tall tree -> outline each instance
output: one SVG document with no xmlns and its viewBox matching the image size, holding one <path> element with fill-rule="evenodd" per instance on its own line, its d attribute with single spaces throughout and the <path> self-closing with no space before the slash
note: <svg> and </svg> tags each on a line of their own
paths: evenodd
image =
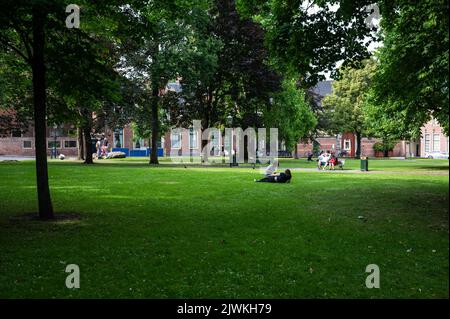
<svg viewBox="0 0 450 319">
<path fill-rule="evenodd" d="M 239 14 L 234 0 L 213 1 L 207 16 L 202 20 L 203 24 L 196 29 L 192 37 L 194 41 L 191 45 L 195 48 L 195 52 L 187 54 L 181 71 L 182 79 L 182 91 L 180 95 L 183 101 L 182 105 L 173 108 L 170 113 L 174 123 L 181 123 L 188 126 L 194 119 L 200 119 L 203 129 L 213 126 L 228 125 L 230 116 L 234 125 L 244 128 L 257 126 L 262 124 L 262 113 L 273 95 L 281 90 L 281 82 L 282 78 L 269 63 L 268 51 L 265 45 L 265 33 L 260 24 Z"/>
<path fill-rule="evenodd" d="M 371 39 L 375 37 L 373 27 L 366 22 L 371 12 L 368 7 L 376 1 L 371 0 L 317 1 L 289 0 L 238 0 L 238 5 L 244 13 L 251 16 L 262 24 L 267 31 L 267 41 L 271 54 L 272 61 L 281 69 L 292 74 L 298 78 L 301 85 L 306 88 L 313 86 L 320 80 L 326 79 L 324 73 L 329 72 L 334 75 L 336 70 L 336 64 L 339 60 L 349 65 L 370 56 L 367 47 Z"/>
<path fill-rule="evenodd" d="M 70 33 L 65 25 L 66 15 L 65 11 L 66 5 L 64 1 L 49 1 L 41 0 L 25 1 L 21 0 L 17 1 L 5 0 L 0 3 L 0 49 L 4 54 L 21 58 L 30 71 L 32 84 L 33 108 L 32 116 L 34 120 L 37 186 L 39 213 L 40 219 L 53 219 L 54 215 L 50 193 L 48 178 L 47 160 L 46 129 L 47 122 L 55 122 L 71 112 L 63 113 L 68 108 L 64 100 L 69 96 L 81 104 L 82 100 L 82 91 L 89 91 L 89 86 L 82 87 L 81 83 L 88 84 L 96 76 L 95 72 L 90 73 L 82 68 L 77 69 L 81 61 L 88 61 L 91 66 L 96 64 L 97 60 L 105 60 L 96 50 L 92 51 L 94 41 L 88 41 L 84 51 L 79 49 L 75 59 L 70 59 L 63 49 L 76 41 L 75 33 Z M 83 39 L 90 39 L 90 32 L 83 32 Z M 27 106 L 23 103 L 15 103 L 7 107 Z M 97 16 L 95 10 L 91 10 L 91 17 Z M 49 110 L 49 104 L 54 108 Z M 26 78 L 26 67 L 24 73 Z M 99 84 L 98 88 L 104 85 Z M 93 3 L 90 8 L 94 8 Z"/>
<path fill-rule="evenodd" d="M 46 85 L 45 78 L 46 74 L 45 57 L 44 53 L 46 36 L 45 35 L 45 29 L 48 13 L 47 3 L 40 1 L 31 1 L 27 3 L 23 1 L 2 1 L 0 8 L 0 38 L 1 48 L 8 53 L 13 53 L 22 58 L 31 68 L 32 76 L 33 98 L 33 111 L 35 138 L 37 190 L 38 198 L 39 215 L 41 219 L 52 219 L 54 216 L 48 181 L 46 138 Z"/>
<path fill-rule="evenodd" d="M 380 1 L 380 11 L 383 18 L 381 22 L 381 33 L 383 44 L 377 55 L 381 64 L 374 77 L 373 88 L 373 106 L 377 106 L 378 118 L 393 119 L 392 125 L 385 123 L 387 127 L 391 127 L 390 133 L 401 136 L 416 131 L 433 116 L 438 120 L 448 135 L 449 102 L 449 2 L 444 0 L 428 0 L 412 2 L 405 0 Z M 395 123 L 400 124 L 395 132 Z"/>
<path fill-rule="evenodd" d="M 298 87 L 294 79 L 289 80 L 285 79 L 282 84 L 282 91 L 275 93 L 271 104 L 269 103 L 263 113 L 265 127 L 273 127 L 278 128 L 278 135 L 279 139 L 285 142 L 286 149 L 292 151 L 300 139 L 304 139 L 310 136 L 312 131 L 317 124 L 317 120 L 311 110 L 309 104 L 306 99 L 304 91 Z"/>
<path fill-rule="evenodd" d="M 323 101 L 323 105 L 330 119 L 330 130 L 335 133 L 351 132 L 356 135 L 357 143 L 357 148 L 355 154 L 358 158 L 361 153 L 361 138 L 366 129 L 364 109 L 372 78 L 376 68 L 376 62 L 371 59 L 363 61 L 364 67 L 360 69 L 345 67 L 340 70 L 340 80 L 334 82 L 332 94 L 325 97 Z"/>
<path fill-rule="evenodd" d="M 127 77 L 133 81 L 140 84 L 141 88 L 149 92 L 146 107 L 151 117 L 151 145 L 150 164 L 158 164 L 157 149 L 160 136 L 160 104 L 161 96 L 165 89 L 168 81 L 177 77 L 177 62 L 182 54 L 184 45 L 187 41 L 184 31 L 189 28 L 185 18 L 191 8 L 196 3 L 186 3 L 182 0 L 167 2 L 157 1 L 153 2 L 143 1 L 134 1 L 123 7 L 122 14 L 128 21 L 118 29 L 123 39 L 120 46 L 123 57 L 119 66 Z"/>
</svg>

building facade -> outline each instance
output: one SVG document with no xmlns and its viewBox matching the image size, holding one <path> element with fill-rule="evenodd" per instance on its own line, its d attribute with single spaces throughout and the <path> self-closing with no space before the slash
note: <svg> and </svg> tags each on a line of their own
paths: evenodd
<svg viewBox="0 0 450 319">
<path fill-rule="evenodd" d="M 26 129 L 16 129 L 12 130 L 6 136 L 4 135 L 0 137 L 0 155 L 21 156 L 27 157 L 35 156 L 35 151 L 34 130 L 32 126 L 30 126 Z M 78 156 L 78 140 L 76 127 L 68 124 L 56 127 L 47 127 L 47 152 L 50 157 L 55 149 L 58 154 L 63 154 L 67 156 Z"/>
<path fill-rule="evenodd" d="M 430 153 L 438 152 L 449 155 L 449 137 L 445 134 L 443 129 L 435 119 L 432 119 L 422 127 L 421 132 L 420 151 L 421 157 L 428 157 Z"/>
</svg>

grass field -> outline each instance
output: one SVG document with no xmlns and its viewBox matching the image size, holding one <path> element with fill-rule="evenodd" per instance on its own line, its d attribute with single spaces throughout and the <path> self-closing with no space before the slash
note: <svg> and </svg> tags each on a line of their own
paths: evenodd
<svg viewBox="0 0 450 319">
<path fill-rule="evenodd" d="M 416 158 L 403 160 L 376 158 L 369 158 L 369 171 L 408 171 L 411 173 L 418 173 L 444 171 L 448 171 L 449 168 L 448 161 L 444 160 L 437 160 Z M 308 169 L 317 167 L 316 159 L 309 163 L 305 158 L 298 159 L 288 158 L 281 158 L 279 161 L 282 168 L 304 168 Z M 148 159 L 140 157 L 133 157 L 129 158 L 108 160 L 102 160 L 99 162 L 108 163 L 116 163 L 143 164 L 148 163 Z M 345 158 L 345 163 L 344 170 L 360 170 L 360 160 L 349 158 Z M 222 163 L 218 163 L 223 159 L 219 158 L 210 166 L 219 166 L 226 167 L 230 166 L 226 162 Z M 168 158 L 163 158 L 159 160 L 161 164 L 170 166 L 173 162 Z M 183 157 L 183 164 L 194 166 L 200 166 L 200 164 L 190 163 L 188 157 Z M 251 164 L 241 164 L 240 166 L 246 167 L 248 168 L 252 166 Z M 201 159 L 197 158 L 197 162 Z M 204 164 L 203 166 L 209 166 Z"/>
<path fill-rule="evenodd" d="M 167 165 L 150 167 L 142 160 L 103 161 L 93 167 L 74 162 L 51 161 L 49 165 L 51 190 L 55 209 L 60 214 L 79 214 L 81 218 L 54 222 L 30 221 L 20 216 L 37 211 L 34 162 L 0 163 L 0 298 L 22 297 L 93 298 L 97 297 L 154 298 L 217 298 L 448 298 L 448 259 L 449 255 L 448 228 L 448 160 L 371 160 L 369 166 L 373 173 L 294 171 L 292 184 L 270 184 L 254 183 L 253 179 L 259 177 L 259 170 L 249 169 L 174 167 Z M 70 290 L 65 287 L 66 264 L 78 264 L 81 271 L 81 289 Z M 381 274 L 381 289 L 367 289 L 365 267 L 369 264 L 378 264 Z M 287 159 L 281 161 L 282 167 L 315 168 L 314 163 Z M 349 160 L 346 169 L 359 169 L 359 161 Z"/>
</svg>

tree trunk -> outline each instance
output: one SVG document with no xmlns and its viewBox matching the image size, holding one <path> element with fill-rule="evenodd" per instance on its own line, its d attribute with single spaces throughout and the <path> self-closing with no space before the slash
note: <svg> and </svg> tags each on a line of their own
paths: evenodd
<svg viewBox="0 0 450 319">
<path fill-rule="evenodd" d="M 356 139 L 357 143 L 356 141 L 357 146 L 356 150 L 355 157 L 359 159 L 361 156 L 361 141 L 362 137 L 360 132 L 357 132 L 356 135 Z"/>
<path fill-rule="evenodd" d="M 151 102 L 152 122 L 152 126 L 151 145 L 150 164 L 159 164 L 157 153 L 157 149 L 158 145 L 157 143 L 159 138 L 159 116 L 158 112 L 159 94 L 159 88 L 156 82 L 152 84 L 152 98 Z"/>
<path fill-rule="evenodd" d="M 78 144 L 78 160 L 83 160 L 85 159 L 84 152 L 84 147 L 83 130 L 79 127 L 77 128 Z"/>
<path fill-rule="evenodd" d="M 91 126 L 90 120 L 88 118 L 88 120 L 83 126 L 83 132 L 85 144 L 85 154 L 86 154 L 84 163 L 87 164 L 93 164 L 93 158 L 91 134 L 92 127 Z"/>
<path fill-rule="evenodd" d="M 46 128 L 46 91 L 45 74 L 44 51 L 44 45 L 45 41 L 44 28 L 46 14 L 39 5 L 33 6 L 32 20 L 33 32 L 33 53 L 32 62 L 33 84 L 35 141 L 36 168 L 39 214 L 39 218 L 43 220 L 54 219 L 54 215 L 50 193 L 48 178 Z"/>
</svg>

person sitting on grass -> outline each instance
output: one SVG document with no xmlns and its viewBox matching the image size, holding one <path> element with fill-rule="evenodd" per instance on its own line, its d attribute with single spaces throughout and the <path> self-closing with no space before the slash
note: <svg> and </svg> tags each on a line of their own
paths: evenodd
<svg viewBox="0 0 450 319">
<path fill-rule="evenodd" d="M 318 169 L 320 170 L 322 165 L 322 161 L 324 157 L 324 153 L 325 152 L 321 151 L 318 157 L 317 162 Z"/>
<path fill-rule="evenodd" d="M 322 152 L 320 156 L 318 158 L 318 169 L 320 170 L 321 168 L 324 169 L 327 167 L 328 163 L 330 156 L 329 158 L 329 153 L 326 153 Z"/>
<path fill-rule="evenodd" d="M 279 183 L 290 183 L 292 177 L 291 172 L 289 169 L 286 169 L 284 173 L 283 172 L 276 174 L 271 175 L 266 177 L 259 180 L 253 180 L 256 182 L 260 182 Z"/>
<path fill-rule="evenodd" d="M 335 165 L 337 165 L 338 161 L 336 156 L 332 153 L 330 158 L 329 161 L 330 170 L 335 170 Z"/>
<path fill-rule="evenodd" d="M 279 168 L 279 163 L 277 159 L 276 159 L 266 168 L 264 173 L 266 177 L 270 176 L 275 174 L 277 169 Z"/>
</svg>

